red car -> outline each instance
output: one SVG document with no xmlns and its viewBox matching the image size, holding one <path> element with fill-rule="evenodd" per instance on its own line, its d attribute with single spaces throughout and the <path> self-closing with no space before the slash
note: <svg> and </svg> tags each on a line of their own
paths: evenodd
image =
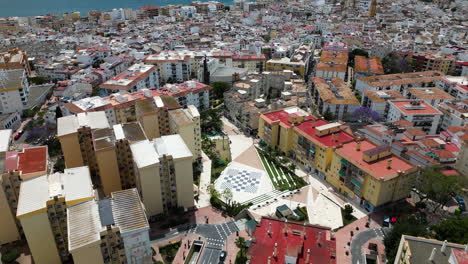
<svg viewBox="0 0 468 264">
<path fill-rule="evenodd" d="M 21 136 L 23 133 L 23 131 L 21 130 L 15 135 L 14 140 L 18 140 Z"/>
</svg>

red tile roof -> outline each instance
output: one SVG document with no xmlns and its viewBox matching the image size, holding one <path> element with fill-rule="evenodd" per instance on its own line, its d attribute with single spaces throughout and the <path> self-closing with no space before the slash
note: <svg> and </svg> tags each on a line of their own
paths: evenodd
<svg viewBox="0 0 468 264">
<path fill-rule="evenodd" d="M 458 264 L 468 264 L 468 253 L 467 251 L 462 249 L 452 248 L 452 252 L 454 257 L 457 261 Z"/>
<path fill-rule="evenodd" d="M 352 141 L 354 137 L 345 132 L 341 131 L 323 136 L 320 137 L 315 134 L 316 127 L 322 126 L 330 123 L 324 120 L 320 120 L 314 121 L 310 120 L 302 123 L 294 128 L 300 134 L 327 147 L 331 147 L 336 146 L 340 144 Z"/>
<path fill-rule="evenodd" d="M 273 122 L 278 121 L 282 123 L 283 123 L 283 125 L 287 127 L 291 127 L 293 125 L 288 121 L 288 117 L 293 116 L 297 116 L 296 112 L 292 114 L 287 112 L 283 110 L 279 110 L 272 112 L 263 114 L 263 116 Z M 304 120 L 315 120 L 316 118 L 310 115 L 304 117 Z"/>
<path fill-rule="evenodd" d="M 296 264 L 315 263 L 325 264 L 329 263 L 336 264 L 336 241 L 331 239 L 332 234 L 330 229 L 326 227 L 317 226 L 309 224 L 304 224 L 292 222 L 285 222 L 276 218 L 263 217 L 259 225 L 256 226 L 248 253 L 251 258 L 250 264 L 264 264 L 268 263 L 268 257 L 271 257 L 270 262 L 272 264 L 285 263 L 285 258 L 288 256 L 296 259 Z M 276 257 L 273 256 L 275 249 L 275 242 L 277 245 L 277 250 Z M 307 252 L 310 252 L 308 263 L 307 261 Z"/>
<path fill-rule="evenodd" d="M 35 147 L 24 149 L 23 152 L 15 152 L 17 151 L 8 152 L 6 156 L 6 171 L 21 171 L 22 174 L 26 174 L 45 171 L 47 164 L 47 146 L 38 146 L 40 147 Z"/>
</svg>

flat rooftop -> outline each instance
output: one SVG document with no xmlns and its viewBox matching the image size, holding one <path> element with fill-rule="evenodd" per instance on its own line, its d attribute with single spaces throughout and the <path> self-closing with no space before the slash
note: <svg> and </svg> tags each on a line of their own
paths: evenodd
<svg viewBox="0 0 468 264">
<path fill-rule="evenodd" d="M 442 114 L 441 112 L 429 104 L 424 101 L 416 101 L 419 103 L 416 105 L 410 103 L 412 102 L 416 102 L 413 100 L 390 100 L 389 103 L 399 109 L 403 114 L 410 115 L 431 115 Z"/>
<path fill-rule="evenodd" d="M 105 112 L 101 111 L 91 112 L 79 113 L 75 115 L 72 115 L 59 118 L 57 122 L 57 136 L 62 136 L 70 134 L 77 132 L 78 128 L 85 126 L 87 126 L 92 129 L 109 128 L 110 126 L 107 119 Z"/>
<path fill-rule="evenodd" d="M 391 155 L 385 158 L 369 163 L 363 160 L 364 151 L 365 152 L 378 146 L 366 140 L 361 141 L 361 145 L 360 150 L 357 150 L 357 142 L 353 141 L 348 143 L 343 144 L 342 147 L 336 149 L 335 153 L 350 162 L 370 175 L 378 180 L 383 180 L 385 181 L 390 180 L 398 176 L 399 171 L 406 173 L 411 170 L 413 170 L 415 166 L 405 161 L 398 157 Z M 392 160 L 391 168 L 388 170 L 387 165 L 389 160 Z"/>
</svg>

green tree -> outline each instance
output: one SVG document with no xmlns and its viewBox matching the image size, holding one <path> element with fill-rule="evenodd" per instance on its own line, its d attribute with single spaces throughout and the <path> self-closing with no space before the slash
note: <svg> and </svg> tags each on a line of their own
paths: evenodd
<svg viewBox="0 0 468 264">
<path fill-rule="evenodd" d="M 54 165 L 54 171 L 57 172 L 63 172 L 65 168 L 65 162 L 62 156 L 61 158 L 57 159 L 57 160 Z"/>
<path fill-rule="evenodd" d="M 345 205 L 343 212 L 344 212 L 344 216 L 347 220 L 351 220 L 353 218 L 352 214 L 354 211 L 353 207 L 351 205 L 347 204 L 348 205 Z"/>
<path fill-rule="evenodd" d="M 210 85 L 213 87 L 213 92 L 216 98 L 218 99 L 222 99 L 225 92 L 228 91 L 229 87 L 228 83 L 224 82 L 214 82 Z"/>
<path fill-rule="evenodd" d="M 232 201 L 233 195 L 231 190 L 226 188 L 222 193 L 223 198 L 225 199 L 226 203 L 230 203 L 231 199 Z"/>
<path fill-rule="evenodd" d="M 247 248 L 245 240 L 243 237 L 238 237 L 235 242 L 236 246 L 240 249 L 238 253 L 237 254 L 235 261 L 235 264 L 243 264 L 247 262 Z"/>
<path fill-rule="evenodd" d="M 413 65 L 406 59 L 401 55 L 397 53 L 393 52 L 392 52 L 382 59 L 382 63 L 384 68 L 385 73 L 389 74 L 402 73 L 413 72 Z"/>
<path fill-rule="evenodd" d="M 37 76 L 39 77 L 32 77 L 28 78 L 28 81 L 31 83 L 36 85 L 40 85 L 44 84 L 48 82 L 48 79 L 43 77 Z"/>
<path fill-rule="evenodd" d="M 58 105 L 55 110 L 55 116 L 56 120 L 61 117 L 63 117 L 63 114 L 61 109 Z"/>
<path fill-rule="evenodd" d="M 459 193 L 461 189 L 457 178 L 452 176 L 447 176 L 442 173 L 442 168 L 435 166 L 430 168 L 429 168 L 420 173 L 416 173 L 415 184 L 419 198 L 421 203 L 425 203 L 429 200 L 435 202 L 433 208 L 433 212 L 435 212 L 441 207 L 445 206 L 452 198 L 452 193 Z"/>
<path fill-rule="evenodd" d="M 331 121 L 335 119 L 334 115 L 329 111 L 329 109 L 327 109 L 327 110 L 323 115 L 324 119 L 328 121 Z"/>
<path fill-rule="evenodd" d="M 385 250 L 388 262 L 389 263 L 393 263 L 397 252 L 402 235 L 421 236 L 427 236 L 426 225 L 426 219 L 422 217 L 416 216 L 410 216 L 396 222 L 392 229 L 388 232 L 384 239 Z"/>
<path fill-rule="evenodd" d="M 435 233 L 434 237 L 439 240 L 446 240 L 453 243 L 466 244 L 468 243 L 468 217 L 453 217 L 440 222 L 437 224 L 431 226 L 430 229 Z"/>
</svg>

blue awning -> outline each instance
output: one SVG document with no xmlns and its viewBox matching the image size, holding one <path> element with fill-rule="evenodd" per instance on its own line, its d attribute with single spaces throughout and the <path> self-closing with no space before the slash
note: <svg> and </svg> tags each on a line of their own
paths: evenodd
<svg viewBox="0 0 468 264">
<path fill-rule="evenodd" d="M 353 178 L 351 178 L 351 182 L 356 186 L 359 188 L 363 187 L 362 186 L 362 184 Z"/>
</svg>

